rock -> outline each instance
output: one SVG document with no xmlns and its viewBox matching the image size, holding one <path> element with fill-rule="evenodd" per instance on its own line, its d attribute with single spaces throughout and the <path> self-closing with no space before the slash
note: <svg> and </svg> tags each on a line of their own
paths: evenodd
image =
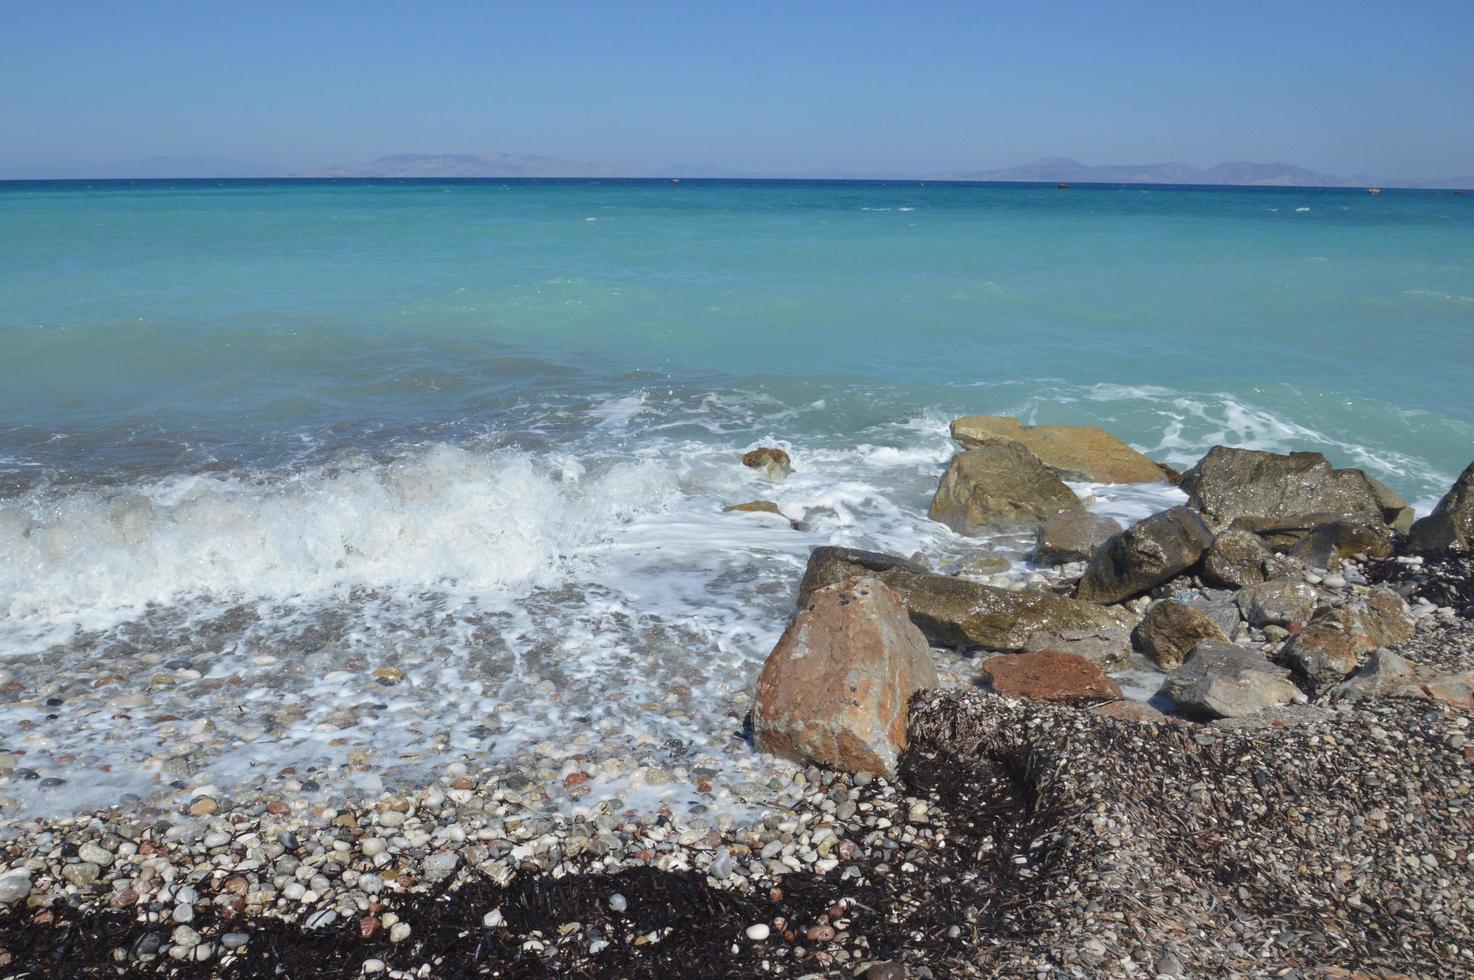
<svg viewBox="0 0 1474 980">
<path fill-rule="evenodd" d="M 1201 574 L 1204 581 L 1211 585 L 1223 588 L 1238 589 L 1265 581 L 1265 564 L 1271 555 L 1258 535 L 1243 529 L 1229 528 L 1217 534 L 1202 557 Z"/>
<path fill-rule="evenodd" d="M 430 855 L 424 859 L 422 866 L 423 875 L 428 881 L 437 882 L 445 879 L 454 873 L 459 863 L 458 855 L 450 851 L 440 851 Z"/>
<path fill-rule="evenodd" d="M 992 575 L 1007 571 L 1013 565 L 1006 556 L 983 548 L 968 555 L 954 565 L 950 570 L 953 575 L 972 577 L 980 577 Z"/>
<path fill-rule="evenodd" d="M 1459 476 L 1449 491 L 1439 502 L 1431 513 L 1413 524 L 1409 534 L 1409 545 L 1414 552 L 1465 551 L 1474 550 L 1474 463 L 1471 463 Z"/>
<path fill-rule="evenodd" d="M 1370 652 L 1364 664 L 1355 672 L 1330 690 L 1332 697 L 1348 699 L 1407 697 L 1441 701 L 1454 707 L 1474 709 L 1474 672 L 1439 674 L 1429 668 L 1419 668 L 1388 649 L 1380 647 Z"/>
<path fill-rule="evenodd" d="M 801 604 L 819 588 L 869 575 L 880 579 L 898 595 L 910 617 L 931 644 L 949 647 L 978 647 L 999 652 L 1025 650 L 1031 637 L 1040 633 L 1091 636 L 1114 631 L 1124 633 L 1132 623 L 1130 614 L 1049 593 L 1009 591 L 960 578 L 933 574 L 914 562 L 881 554 L 829 546 L 814 548 L 800 587 Z"/>
<path fill-rule="evenodd" d="M 1310 567 L 1329 568 L 1333 562 L 1364 553 L 1373 558 L 1387 558 L 1392 556 L 1393 551 L 1390 533 L 1385 526 L 1372 527 L 1340 521 L 1316 525 L 1289 550 L 1288 555 Z"/>
<path fill-rule="evenodd" d="M 770 513 L 783 516 L 779 507 L 775 502 L 766 500 L 756 500 L 727 506 L 722 509 L 724 513 L 738 512 L 749 513 Z"/>
<path fill-rule="evenodd" d="M 894 774 L 898 754 L 906 745 L 906 703 L 914 691 L 937 686 L 938 678 L 927 641 L 909 619 L 899 597 L 880 580 L 863 578 L 817 589 L 791 620 L 760 673 L 753 710 L 754 730 L 758 747 L 785 757 L 854 772 Z"/>
<path fill-rule="evenodd" d="M 1231 590 L 1209 589 L 1202 589 L 1174 596 L 1177 600 L 1212 619 L 1227 636 L 1232 638 L 1243 621 L 1243 616 L 1237 604 L 1237 593 Z"/>
<path fill-rule="evenodd" d="M 907 980 L 908 974 L 903 963 L 888 961 L 871 964 L 864 974 L 864 980 Z"/>
<path fill-rule="evenodd" d="M 0 904 L 8 905 L 22 900 L 30 895 L 32 888 L 31 876 L 29 871 L 25 869 L 13 869 L 0 876 Z"/>
<path fill-rule="evenodd" d="M 1095 552 L 1081 577 L 1076 594 L 1078 598 L 1099 603 L 1115 603 L 1140 595 L 1193 566 L 1211 542 L 1213 537 L 1198 515 L 1185 507 L 1175 507 L 1145 519 L 1111 538 Z"/>
<path fill-rule="evenodd" d="M 97 864 L 90 862 L 81 862 L 67 865 L 61 870 L 61 876 L 70 883 L 80 888 L 87 888 L 94 884 L 99 878 L 101 869 Z"/>
<path fill-rule="evenodd" d="M 1131 637 L 1132 629 L 1123 616 L 1121 621 L 1084 628 L 1047 628 L 1030 634 L 1024 641 L 1023 649 L 1027 652 L 1037 652 L 1049 649 L 1059 650 L 1082 657 L 1103 668 L 1111 668 L 1123 665 L 1130 660 L 1132 645 Z M 1098 609 L 1104 608 L 1086 603 L 1086 607 Z"/>
<path fill-rule="evenodd" d="M 1405 642 L 1414 634 L 1415 621 L 1405 601 L 1395 592 L 1384 586 L 1372 589 L 1361 599 L 1341 607 L 1326 607 L 1318 609 L 1303 629 L 1287 641 L 1281 652 L 1282 658 L 1318 689 L 1339 682 L 1361 665 L 1364 658 L 1373 649 Z"/>
<path fill-rule="evenodd" d="M 1119 522 L 1110 517 L 1081 510 L 1067 510 L 1048 516 L 1037 531 L 1033 560 L 1039 564 L 1055 565 L 1087 560 L 1099 546 L 1123 529 Z"/>
<path fill-rule="evenodd" d="M 967 416 L 954 421 L 951 426 L 952 437 L 962 448 L 971 449 L 1006 442 L 1020 443 L 1063 479 L 1102 483 L 1156 483 L 1173 482 L 1172 473 L 1168 468 L 1149 459 L 1103 429 L 1091 426 L 1046 425 L 1024 426 L 1019 420 L 1004 416 Z"/>
<path fill-rule="evenodd" d="M 746 936 L 751 940 L 758 942 L 766 940 L 770 934 L 770 927 L 763 923 L 756 923 L 747 927 L 745 931 Z"/>
<path fill-rule="evenodd" d="M 86 841 L 78 848 L 78 856 L 82 861 L 96 864 L 102 867 L 108 867 L 114 862 L 114 854 L 92 841 Z"/>
<path fill-rule="evenodd" d="M 1382 512 L 1383 523 L 1398 533 L 1407 536 L 1414 521 L 1414 510 L 1403 497 L 1390 487 L 1375 478 L 1367 477 Z"/>
<path fill-rule="evenodd" d="M 1440 701 L 1457 708 L 1474 709 L 1474 672 L 1438 675 L 1423 680 L 1420 685 L 1421 692 L 1430 699 Z"/>
<path fill-rule="evenodd" d="M 1203 640 L 1229 641 L 1229 636 L 1213 618 L 1177 600 L 1167 599 L 1153 604 L 1133 634 L 1135 644 L 1165 670 L 1172 670 L 1181 666 L 1186 656 Z"/>
<path fill-rule="evenodd" d="M 1271 706 L 1290 702 L 1301 692 L 1288 678 L 1288 672 L 1271 664 L 1259 654 L 1229 643 L 1207 640 L 1195 647 L 1178 670 L 1169 675 L 1163 689 L 1180 708 L 1194 715 L 1211 718 L 1232 718 L 1241 717 Z"/>
<path fill-rule="evenodd" d="M 777 481 L 783 479 L 792 472 L 790 455 L 784 449 L 773 447 L 760 447 L 744 453 L 741 459 L 742 465 L 761 471 L 768 479 Z"/>
<path fill-rule="evenodd" d="M 1081 656 L 1058 650 L 1042 650 L 1038 652 L 1003 654 L 987 658 L 979 667 L 995 692 L 1054 703 L 1075 703 L 1083 701 L 1117 700 L 1122 696 L 1120 688 L 1095 664 Z"/>
<path fill-rule="evenodd" d="M 1306 452 L 1283 454 L 1216 446 L 1182 477 L 1181 488 L 1189 494 L 1188 506 L 1200 511 L 1211 526 L 1223 528 L 1239 517 L 1285 519 L 1323 513 L 1352 523 L 1376 525 L 1383 521 L 1382 508 L 1370 479 L 1359 469 L 1336 470 L 1320 453 Z"/>
<path fill-rule="evenodd" d="M 986 531 L 1031 528 L 1050 515 L 1063 510 L 1083 510 L 1083 504 L 1068 487 L 1025 448 L 1017 443 L 1000 443 L 958 453 L 954 456 L 941 480 L 928 512 L 931 519 L 947 525 L 960 534 L 973 535 Z"/>
<path fill-rule="evenodd" d="M 1315 610 L 1319 595 L 1313 587 L 1298 579 L 1277 579 L 1242 589 L 1237 595 L 1237 604 L 1251 626 L 1261 628 L 1272 624 L 1292 630 L 1308 622 Z"/>
</svg>

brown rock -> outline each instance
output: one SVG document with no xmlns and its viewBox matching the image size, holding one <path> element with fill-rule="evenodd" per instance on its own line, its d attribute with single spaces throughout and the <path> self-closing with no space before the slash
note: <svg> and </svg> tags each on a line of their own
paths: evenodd
<svg viewBox="0 0 1474 980">
<path fill-rule="evenodd" d="M 1083 657 L 1060 650 L 1043 650 L 1038 652 L 1006 654 L 990 657 L 981 663 L 981 672 L 996 692 L 1046 702 L 1067 703 L 1120 699 L 1122 690 L 1097 666 Z"/>
<path fill-rule="evenodd" d="M 1338 683 L 1359 667 L 1374 648 L 1389 646 L 1404 642 L 1414 634 L 1414 619 L 1402 597 L 1386 587 L 1377 587 L 1359 601 L 1342 607 L 1327 607 L 1319 609 L 1300 633 L 1289 638 L 1280 656 L 1299 673 L 1317 687 Z"/>
<path fill-rule="evenodd" d="M 1103 429 L 1091 426 L 1045 425 L 1025 426 L 1017 419 L 1004 416 L 967 416 L 954 421 L 950 428 L 954 440 L 967 449 L 1007 442 L 1021 443 L 1063 479 L 1102 483 L 1156 483 L 1173 482 L 1168 468 L 1149 459 Z"/>
<path fill-rule="evenodd" d="M 936 686 L 938 681 L 930 650 L 922 634 L 908 619 L 899 598 L 885 584 L 870 577 L 817 589 L 791 621 L 760 673 L 752 720 L 758 746 L 785 757 L 854 772 L 894 774 L 898 753 L 906 746 L 906 702 L 915 691 Z"/>
<path fill-rule="evenodd" d="M 1181 666 L 1188 653 L 1202 640 L 1229 641 L 1229 637 L 1215 620 L 1204 613 L 1176 600 L 1168 599 L 1152 604 L 1133 635 L 1136 645 L 1155 661 L 1163 670 L 1172 670 Z"/>
<path fill-rule="evenodd" d="M 1034 561 L 1039 564 L 1055 565 L 1088 560 L 1098 547 L 1123 529 L 1120 523 L 1112 518 L 1082 510 L 1067 510 L 1048 516 L 1038 529 L 1034 552 Z"/>
<path fill-rule="evenodd" d="M 1091 709 L 1091 713 L 1119 721 L 1140 724 L 1154 724 L 1171 723 L 1176 720 L 1145 702 L 1130 700 L 1118 700 L 1097 705 Z"/>
<path fill-rule="evenodd" d="M 1077 588 L 1076 597 L 1098 603 L 1116 603 L 1142 594 L 1193 566 L 1211 542 L 1212 535 L 1197 514 L 1183 507 L 1175 507 L 1145 519 L 1111 538 L 1097 550 L 1090 560 Z"/>
<path fill-rule="evenodd" d="M 1034 634 L 1077 631 L 1087 634 L 1115 630 L 1126 633 L 1133 621 L 1127 613 L 1048 593 L 1012 591 L 993 587 L 966 579 L 933 574 L 914 562 L 882 554 L 828 546 L 814 548 L 800 588 L 800 604 L 820 588 L 873 574 L 893 589 L 900 598 L 912 620 L 932 644 L 950 647 L 977 647 L 997 651 L 1023 650 Z"/>
<path fill-rule="evenodd" d="M 1373 527 L 1339 521 L 1316 525 L 1288 551 L 1289 556 L 1311 567 L 1328 568 L 1335 562 L 1361 553 L 1373 558 L 1389 558 L 1393 553 L 1390 531 L 1383 525 Z"/>
<path fill-rule="evenodd" d="M 1409 535 L 1409 544 L 1416 552 L 1459 551 L 1474 550 L 1474 463 L 1471 463 L 1457 479 L 1451 489 L 1439 502 L 1430 514 L 1412 525 Z"/>
<path fill-rule="evenodd" d="M 1049 515 L 1064 510 L 1083 510 L 1083 505 L 1073 492 L 1024 447 L 1017 443 L 1001 443 L 961 452 L 953 457 L 933 499 L 929 512 L 931 519 L 947 525 L 960 534 L 971 535 L 990 530 L 1013 530 L 1035 526 Z"/>
<path fill-rule="evenodd" d="M 775 502 L 766 500 L 756 500 L 727 506 L 722 509 L 724 513 L 738 512 L 749 513 L 770 513 L 782 516 L 781 510 Z"/>
<path fill-rule="evenodd" d="M 1283 454 L 1216 446 L 1183 476 L 1181 486 L 1189 495 L 1188 506 L 1200 511 L 1212 527 L 1223 527 L 1240 517 L 1287 519 L 1322 513 L 1353 523 L 1374 525 L 1383 522 L 1382 508 L 1369 478 L 1359 469 L 1336 470 L 1320 453 L 1306 452 Z"/>
<path fill-rule="evenodd" d="M 744 453 L 741 459 L 742 465 L 761 471 L 768 479 L 781 480 L 792 472 L 790 455 L 784 450 L 776 447 L 761 447 Z"/>
</svg>

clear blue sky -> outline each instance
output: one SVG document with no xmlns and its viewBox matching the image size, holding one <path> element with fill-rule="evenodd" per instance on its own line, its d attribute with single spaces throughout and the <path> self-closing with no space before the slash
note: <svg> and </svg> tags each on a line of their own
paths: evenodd
<svg viewBox="0 0 1474 980">
<path fill-rule="evenodd" d="M 930 171 L 1007 166 L 1050 154 L 1104 162 L 1282 160 L 1329 172 L 1443 176 L 1474 173 L 1474 0 L 1403 2 L 1012 2 L 561 2 L 432 2 L 217 0 L 2 0 L 0 21 L 0 166 L 82 167 L 153 156 L 218 155 L 297 166 L 358 161 L 399 152 L 525 152 L 647 169 L 679 162 L 768 171 L 819 169 Z"/>
</svg>

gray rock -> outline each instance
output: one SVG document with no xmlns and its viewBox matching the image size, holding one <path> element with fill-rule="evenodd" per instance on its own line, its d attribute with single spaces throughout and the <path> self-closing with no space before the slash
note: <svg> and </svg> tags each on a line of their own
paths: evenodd
<svg viewBox="0 0 1474 980">
<path fill-rule="evenodd" d="M 1390 487 L 1375 478 L 1367 477 L 1382 511 L 1383 522 L 1393 530 L 1405 536 L 1409 533 L 1415 517 L 1414 510 L 1403 497 Z"/>
<path fill-rule="evenodd" d="M 1188 506 L 1198 510 L 1214 527 L 1223 527 L 1240 517 L 1283 519 L 1322 513 L 1355 523 L 1376 525 L 1383 522 L 1382 506 L 1370 479 L 1359 469 L 1336 470 L 1321 453 L 1305 452 L 1284 454 L 1216 446 L 1182 477 L 1181 488 L 1189 494 Z"/>
<path fill-rule="evenodd" d="M 98 880 L 101 869 L 96 863 L 88 862 L 83 862 L 66 865 L 61 872 L 61 876 L 70 883 L 80 888 L 90 887 Z"/>
<path fill-rule="evenodd" d="M 953 457 L 939 485 L 929 510 L 930 519 L 947 525 L 960 534 L 973 535 L 989 531 L 1033 528 L 1050 515 L 1063 510 L 1079 511 L 1085 509 L 1077 496 L 1035 456 L 1019 443 L 1006 442 L 963 451 Z"/>
<path fill-rule="evenodd" d="M 1238 594 L 1237 603 L 1245 619 L 1254 627 L 1262 628 L 1271 624 L 1286 628 L 1298 627 L 1308 622 L 1316 607 L 1319 597 L 1315 589 L 1303 581 L 1291 579 L 1278 579 L 1245 588 Z"/>
<path fill-rule="evenodd" d="M 5 873 L 0 879 L 0 904 L 12 904 L 28 897 L 32 889 L 31 877 L 29 872 L 23 869 L 17 869 Z"/>
<path fill-rule="evenodd" d="M 1439 502 L 1430 514 L 1412 525 L 1409 535 L 1409 545 L 1415 551 L 1422 553 L 1450 550 L 1459 551 L 1474 550 L 1474 463 L 1471 463 L 1459 476 L 1449 491 Z"/>
<path fill-rule="evenodd" d="M 1374 558 L 1389 558 L 1393 553 L 1390 531 L 1384 526 L 1367 526 L 1341 521 L 1334 521 L 1316 525 L 1289 550 L 1288 555 L 1310 567 L 1329 568 L 1336 562 L 1361 553 Z"/>
<path fill-rule="evenodd" d="M 1093 555 L 1077 587 L 1077 598 L 1098 603 L 1115 603 L 1140 595 L 1192 567 L 1212 541 L 1212 535 L 1197 514 L 1183 507 L 1176 507 L 1147 518 L 1109 539 Z"/>
<path fill-rule="evenodd" d="M 1088 560 L 1098 547 L 1123 529 L 1119 522 L 1110 517 L 1081 510 L 1068 510 L 1048 516 L 1037 530 L 1033 559 L 1037 564 L 1056 565 Z"/>
<path fill-rule="evenodd" d="M 1195 647 L 1178 670 L 1169 675 L 1162 689 L 1184 712 L 1208 718 L 1233 718 L 1245 716 L 1274 705 L 1290 703 L 1301 692 L 1289 679 L 1288 672 L 1269 663 L 1262 655 L 1228 643 L 1208 639 Z"/>
<path fill-rule="evenodd" d="M 445 879 L 454 873 L 459 863 L 459 856 L 453 852 L 443 851 L 429 855 L 422 864 L 422 872 L 425 878 L 432 882 L 437 882 Z"/>
<path fill-rule="evenodd" d="M 109 867 L 113 862 L 114 854 L 91 841 L 86 841 L 78 848 L 78 856 L 82 861 L 94 863 L 102 867 Z"/>
<path fill-rule="evenodd" d="M 1205 582 L 1218 587 L 1237 589 L 1265 581 L 1265 564 L 1270 556 L 1269 550 L 1258 535 L 1246 530 L 1230 528 L 1218 534 L 1203 555 L 1201 573 Z"/>
<path fill-rule="evenodd" d="M 1360 699 L 1393 696 L 1419 683 L 1419 671 L 1403 657 L 1385 648 L 1377 648 L 1370 652 L 1365 663 L 1355 672 L 1333 688 L 1331 692 L 1333 697 L 1348 699 Z"/>
</svg>

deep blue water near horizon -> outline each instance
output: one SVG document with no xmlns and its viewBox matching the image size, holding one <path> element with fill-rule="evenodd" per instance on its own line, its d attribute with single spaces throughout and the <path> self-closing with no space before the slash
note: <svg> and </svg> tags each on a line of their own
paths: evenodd
<svg viewBox="0 0 1474 980">
<path fill-rule="evenodd" d="M 109 706 L 122 697 L 213 723 L 233 747 L 192 769 L 191 786 L 229 786 L 284 767 L 358 781 L 342 752 L 364 745 L 407 780 L 434 764 L 413 732 L 428 717 L 446 752 L 478 764 L 597 727 L 597 745 L 681 743 L 740 783 L 753 762 L 729 736 L 758 668 L 783 626 L 809 549 L 824 542 L 930 556 L 944 566 L 983 544 L 926 520 L 927 502 L 952 451 L 946 422 L 965 412 L 1104 426 L 1161 460 L 1186 468 L 1214 444 L 1317 450 L 1387 481 L 1425 511 L 1474 454 L 1474 198 L 1438 192 L 866 182 L 476 181 L 199 181 L 0 183 L 0 658 L 35 666 L 68 704 L 64 714 L 17 706 L 0 719 L 0 743 L 71 780 L 58 790 L 0 775 L 0 813 L 54 812 L 159 792 L 157 730 Z M 1098 511 L 1131 521 L 1180 498 L 1174 488 L 1078 488 Z M 776 485 L 739 466 L 741 450 L 774 442 L 792 452 L 795 474 Z M 215 685 L 246 676 L 245 688 L 155 687 L 149 677 L 173 662 Z M 298 710 L 291 725 L 262 729 L 224 697 Z M 771 499 L 804 530 L 775 515 L 723 513 L 729 503 Z M 364 665 L 405 671 L 391 699 Z M 622 787 L 659 806 L 692 790 Z M 1033 575 L 1015 541 L 995 541 L 1015 557 L 1007 578 Z"/>
</svg>

